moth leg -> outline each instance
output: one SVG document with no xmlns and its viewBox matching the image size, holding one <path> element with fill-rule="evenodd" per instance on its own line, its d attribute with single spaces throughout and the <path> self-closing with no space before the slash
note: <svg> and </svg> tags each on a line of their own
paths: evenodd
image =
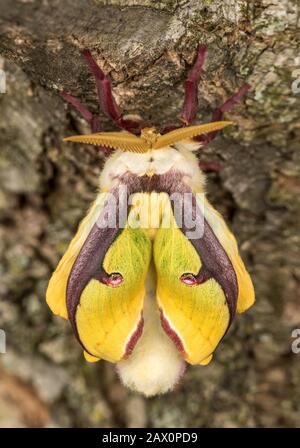
<svg viewBox="0 0 300 448">
<path fill-rule="evenodd" d="M 199 163 L 199 167 L 202 171 L 207 172 L 219 172 L 223 169 L 223 165 L 221 163 L 215 162 L 210 162 L 200 161 Z"/>
<path fill-rule="evenodd" d="M 181 126 L 177 124 L 167 124 L 165 125 L 164 125 L 160 131 L 160 134 L 163 135 L 169 132 L 180 128 Z"/>
<path fill-rule="evenodd" d="M 73 108 L 77 110 L 90 126 L 92 132 L 94 133 L 102 131 L 102 127 L 99 118 L 92 113 L 86 106 L 81 103 L 79 99 L 71 95 L 64 91 L 60 92 L 61 97 L 70 104 L 71 104 Z M 103 146 L 97 146 L 98 149 L 102 151 L 105 155 L 109 155 L 112 151 L 111 149 Z"/>
<path fill-rule="evenodd" d="M 137 120 L 129 119 L 124 119 L 122 116 L 121 111 L 113 95 L 111 86 L 111 82 L 108 76 L 106 76 L 102 70 L 98 65 L 92 56 L 91 52 L 88 50 L 84 50 L 82 54 L 95 78 L 97 90 L 99 101 L 100 106 L 105 114 L 112 119 L 119 128 L 124 129 L 132 133 L 136 134 L 140 134 L 141 126 L 142 122 Z"/>
<path fill-rule="evenodd" d="M 99 118 L 90 112 L 88 108 L 81 103 L 80 100 L 64 91 L 60 92 L 61 97 L 75 108 L 87 122 L 90 126 L 92 132 L 100 132 L 102 129 L 101 124 Z"/>
<path fill-rule="evenodd" d="M 211 122 L 213 122 L 221 120 L 225 112 L 229 110 L 235 104 L 246 94 L 250 87 L 250 85 L 246 83 L 244 83 L 237 92 L 233 95 L 221 106 L 213 111 Z M 206 144 L 212 141 L 216 136 L 218 132 L 219 131 L 214 131 L 207 135 L 203 135 L 198 137 L 195 137 L 194 140 L 197 141 L 201 142 L 202 144 Z"/>
<path fill-rule="evenodd" d="M 197 112 L 198 104 L 198 84 L 199 80 L 205 57 L 206 50 L 205 46 L 201 45 L 198 49 L 198 52 L 196 60 L 192 68 L 189 72 L 187 78 L 185 82 L 185 96 L 182 115 L 181 119 L 183 123 L 187 126 L 191 124 L 195 117 Z"/>
</svg>

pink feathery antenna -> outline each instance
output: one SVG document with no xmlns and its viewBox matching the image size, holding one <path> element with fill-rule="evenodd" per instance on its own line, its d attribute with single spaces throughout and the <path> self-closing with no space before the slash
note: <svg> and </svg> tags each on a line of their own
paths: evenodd
<svg viewBox="0 0 300 448">
<path fill-rule="evenodd" d="M 101 108 L 105 115 L 112 119 L 117 127 L 139 136 L 141 131 L 144 126 L 143 120 L 125 119 L 113 95 L 111 83 L 110 79 L 97 64 L 89 50 L 84 50 L 82 54 L 89 67 L 95 79 L 99 103 Z M 196 59 L 185 81 L 185 95 L 181 120 L 185 127 L 192 124 L 195 119 L 198 109 L 198 86 L 206 54 L 206 47 L 200 44 Z M 102 127 L 99 117 L 95 115 L 75 97 L 63 91 L 59 94 L 77 110 L 90 126 L 92 133 L 102 132 Z M 211 122 L 220 121 L 225 113 L 244 96 L 251 86 L 245 82 L 237 92 L 233 95 L 222 105 L 214 110 L 212 114 Z M 199 142 L 202 146 L 211 142 L 217 136 L 218 130 L 211 133 L 194 137 L 194 140 Z M 113 151 L 112 149 L 102 146 L 97 147 L 107 156 Z M 181 126 L 166 125 L 162 133 L 166 133 L 170 128 L 175 129 Z M 205 162 L 202 167 L 205 169 Z M 210 170 L 209 165 L 206 169 Z"/>
</svg>

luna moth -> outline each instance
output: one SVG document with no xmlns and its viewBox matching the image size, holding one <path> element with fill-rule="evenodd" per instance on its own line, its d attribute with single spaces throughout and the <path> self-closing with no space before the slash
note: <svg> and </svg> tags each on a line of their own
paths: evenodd
<svg viewBox="0 0 300 448">
<path fill-rule="evenodd" d="M 141 118 L 123 117 L 113 96 L 110 81 L 87 50 L 82 53 L 95 78 L 100 105 L 105 114 L 112 118 L 120 132 L 103 132 L 99 118 L 93 114 L 76 98 L 62 91 L 63 98 L 79 111 L 91 127 L 91 134 L 68 137 L 66 141 L 95 145 L 105 154 L 106 159 L 99 181 L 99 193 L 51 278 L 47 289 L 46 300 L 53 313 L 69 320 L 75 335 L 82 348 L 87 361 L 94 362 L 102 359 L 116 364 L 118 372 L 125 386 L 149 396 L 162 393 L 173 389 L 183 375 L 186 364 L 205 365 L 211 361 L 213 354 L 233 321 L 236 313 L 242 313 L 254 303 L 254 288 L 250 277 L 239 254 L 237 243 L 222 217 L 205 197 L 205 177 L 195 152 L 215 138 L 217 131 L 232 123 L 221 119 L 224 113 L 245 94 L 249 87 L 246 83 L 213 114 L 211 122 L 203 124 L 193 124 L 197 110 L 198 83 L 206 49 L 200 45 L 196 60 L 187 77 L 181 127 L 156 129 L 145 125 Z M 189 214 L 190 224 L 184 219 Z"/>
</svg>

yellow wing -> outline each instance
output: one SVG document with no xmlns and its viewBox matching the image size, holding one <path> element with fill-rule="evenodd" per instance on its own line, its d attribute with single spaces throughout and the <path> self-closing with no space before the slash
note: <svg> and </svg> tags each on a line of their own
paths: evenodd
<svg viewBox="0 0 300 448">
<path fill-rule="evenodd" d="M 192 364 L 207 364 L 211 359 L 214 350 L 224 335 L 229 324 L 230 315 L 223 289 L 215 279 L 211 278 L 202 284 L 191 287 L 181 281 L 182 276 L 186 273 L 191 273 L 196 276 L 202 267 L 201 258 L 192 245 L 175 223 L 172 228 L 160 228 L 157 233 L 154 244 L 154 257 L 157 274 L 157 299 L 158 305 L 161 310 L 161 318 L 164 329 L 173 340 L 187 361 Z"/>
<path fill-rule="evenodd" d="M 86 351 L 92 356 L 114 362 L 121 360 L 125 356 L 129 355 L 142 329 L 142 311 L 145 292 L 144 284 L 149 265 L 151 254 L 151 243 L 142 229 L 125 228 L 110 247 L 104 259 L 103 266 L 106 272 L 121 274 L 123 281 L 118 287 L 112 287 L 93 278 L 88 282 L 81 295 L 76 314 L 76 325 L 79 337 Z"/>
<path fill-rule="evenodd" d="M 251 280 L 239 255 L 237 245 L 234 237 L 228 229 L 222 217 L 214 209 L 206 200 L 204 207 L 205 225 L 203 234 L 198 240 L 189 240 L 182 229 L 178 228 L 174 218 L 170 228 L 160 228 L 157 232 L 154 243 L 154 258 L 157 274 L 157 300 L 161 313 L 162 324 L 166 332 L 173 340 L 187 361 L 192 364 L 207 364 L 211 359 L 214 351 L 225 334 L 234 316 L 235 311 L 243 312 L 254 303 L 254 290 Z"/>
<path fill-rule="evenodd" d="M 84 349 L 86 360 L 93 361 L 102 358 L 112 362 L 118 361 L 130 353 L 142 330 L 142 312 L 144 296 L 144 284 L 151 256 L 151 244 L 144 230 L 139 228 L 133 229 L 126 227 L 122 229 L 99 228 L 99 217 L 104 210 L 105 196 L 100 195 L 91 210 L 80 226 L 77 233 L 50 280 L 46 295 L 47 303 L 53 312 L 69 320 L 76 336 Z"/>
</svg>

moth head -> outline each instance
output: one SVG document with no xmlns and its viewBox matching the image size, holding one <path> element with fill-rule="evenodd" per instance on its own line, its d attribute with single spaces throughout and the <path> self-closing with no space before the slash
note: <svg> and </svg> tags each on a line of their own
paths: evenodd
<svg viewBox="0 0 300 448">
<path fill-rule="evenodd" d="M 162 149 L 167 148 L 174 144 L 195 138 L 196 137 L 220 130 L 233 123 L 230 121 L 220 121 L 218 122 L 212 122 L 198 125 L 179 128 L 162 135 L 154 128 L 143 128 L 139 136 L 133 134 L 126 131 L 122 132 L 104 132 L 68 137 L 63 140 L 65 141 L 78 142 L 83 143 L 108 147 L 108 148 L 131 152 L 141 153 L 145 153 L 152 150 Z"/>
<path fill-rule="evenodd" d="M 160 136 L 160 133 L 153 127 L 146 127 L 141 130 L 141 132 L 140 137 L 147 143 L 148 143 L 151 148 L 157 141 Z"/>
</svg>

